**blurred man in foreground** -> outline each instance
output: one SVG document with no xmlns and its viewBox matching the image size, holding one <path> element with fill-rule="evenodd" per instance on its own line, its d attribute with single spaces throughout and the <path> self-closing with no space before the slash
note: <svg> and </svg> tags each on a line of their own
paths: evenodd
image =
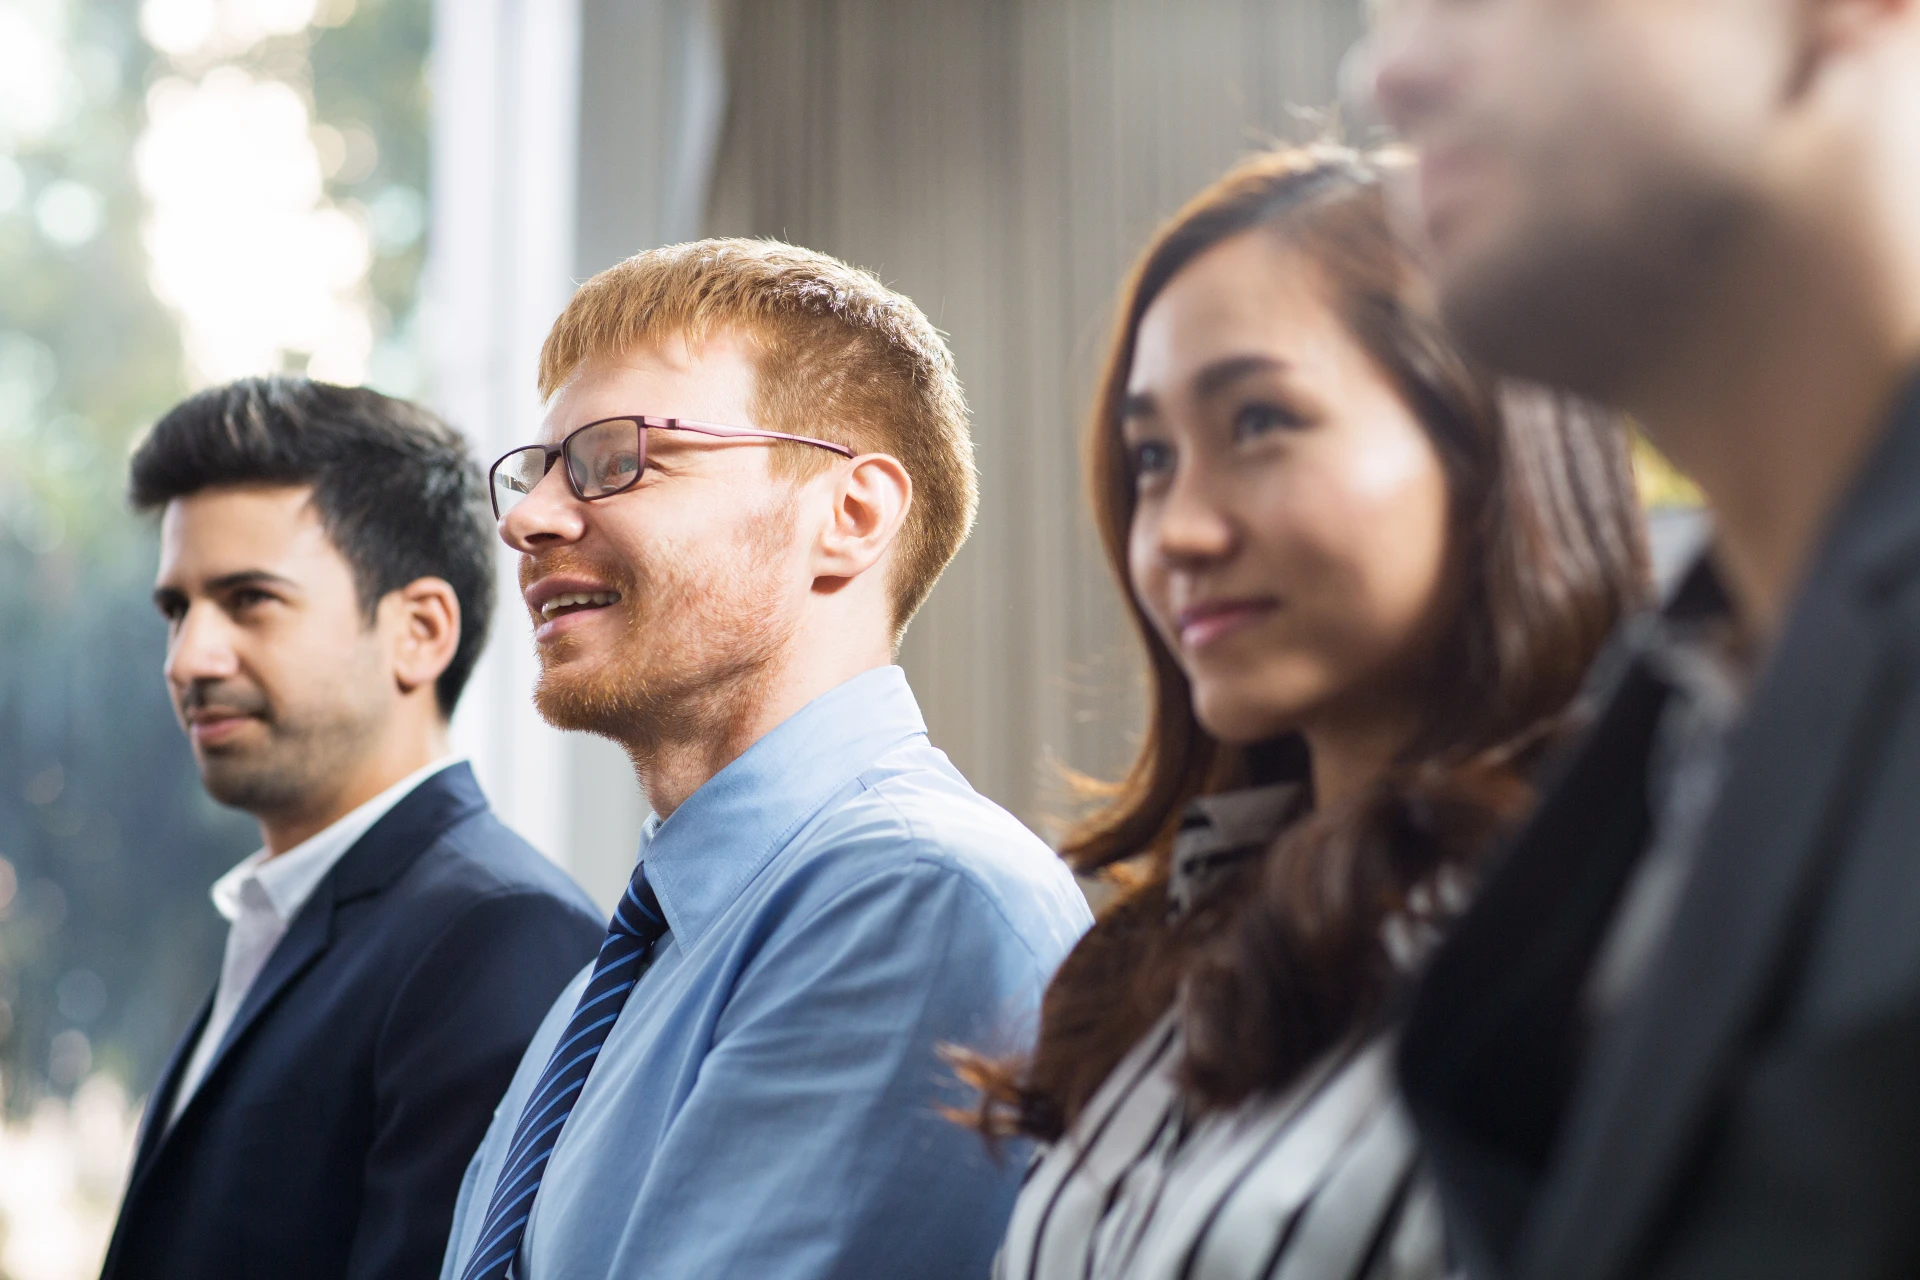
<svg viewBox="0 0 1920 1280">
<path fill-rule="evenodd" d="M 1920 1273 L 1920 506 L 1920 4 L 1897 0 L 1402 0 L 1389 20 L 1378 85 L 1386 112 L 1421 150 L 1420 202 L 1450 322 L 1493 363 L 1626 407 L 1710 498 L 1718 541 L 1663 614 L 1629 637 L 1590 738 L 1431 972 L 1404 1040 L 1404 1081 L 1450 1208 L 1460 1251 L 1476 1274 L 1578 1280 L 1631 1276 L 1870 1277 Z"/>
<path fill-rule="evenodd" d="M 574 884 L 492 816 L 468 766 L 449 755 L 446 723 L 483 644 L 492 602 L 491 540 L 480 476 L 457 433 L 420 410 L 369 391 L 279 379 L 240 382 L 191 397 L 158 423 L 131 460 L 133 505 L 161 513 L 161 558 L 154 598 L 169 627 L 165 678 L 210 795 L 259 819 L 264 847 L 214 884 L 213 902 L 231 924 L 220 980 L 153 1091 L 104 1275 L 112 1280 L 421 1277 L 436 1267 L 464 1167 L 546 1006 L 598 944 L 598 914 Z"/>
<path fill-rule="evenodd" d="M 945 345 L 913 303 L 835 260 L 766 241 L 707 241 L 646 252 L 588 281 L 558 320 L 542 352 L 541 387 L 549 406 L 536 443 L 503 456 L 491 473 L 502 535 L 517 552 L 542 664 L 536 704 L 553 723 L 606 735 L 627 749 L 652 810 L 635 872 L 594 966 L 561 997 L 533 1042 L 469 1175 L 442 1276 L 455 1280 L 654 1280 L 984 1275 L 1022 1175 L 1019 1159 L 990 1160 L 972 1135 L 941 1117 L 939 1045 L 1030 1032 L 1041 989 L 1089 918 L 1065 865 L 1015 819 L 976 793 L 932 745 L 894 654 L 902 632 L 969 530 L 976 490 L 965 408 Z"/>
</svg>

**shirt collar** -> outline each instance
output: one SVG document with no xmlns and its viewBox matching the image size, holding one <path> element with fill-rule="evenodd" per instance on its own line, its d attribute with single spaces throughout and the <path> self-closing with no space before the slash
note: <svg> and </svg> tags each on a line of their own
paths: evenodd
<svg viewBox="0 0 1920 1280">
<path fill-rule="evenodd" d="M 688 947 L 825 802 L 896 744 L 927 731 L 903 671 L 895 665 L 862 673 L 818 697 L 769 732 L 697 790 L 665 821 L 650 821 L 643 827 L 640 856 L 676 939 Z"/>
<path fill-rule="evenodd" d="M 1713 561 L 1713 549 L 1710 543 L 1698 552 L 1689 568 L 1680 576 L 1663 602 L 1658 615 L 1664 624 L 1684 625 L 1702 622 L 1731 621 L 1734 615 L 1731 599 Z"/>
<path fill-rule="evenodd" d="M 290 922 L 330 871 L 368 830 L 422 783 L 464 758 L 447 755 L 412 773 L 291 849 L 271 859 L 264 848 L 255 852 L 218 879 L 210 890 L 215 909 L 230 922 L 238 920 L 254 895 L 247 892 L 247 882 L 254 881 L 283 924 Z"/>
<path fill-rule="evenodd" d="M 1213 895 L 1244 864 L 1264 854 L 1283 829 L 1303 812 L 1304 788 L 1297 782 L 1284 782 L 1197 797 L 1188 804 L 1173 844 L 1168 891 L 1170 916 L 1179 918 Z"/>
</svg>

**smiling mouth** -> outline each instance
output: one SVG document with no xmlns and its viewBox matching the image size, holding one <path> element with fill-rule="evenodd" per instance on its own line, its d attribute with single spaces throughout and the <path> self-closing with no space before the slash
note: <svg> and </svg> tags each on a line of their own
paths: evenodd
<svg viewBox="0 0 1920 1280">
<path fill-rule="evenodd" d="M 1175 624 L 1182 646 L 1191 651 L 1199 650 L 1228 635 L 1263 620 L 1277 608 L 1277 601 L 1253 600 L 1223 602 L 1182 611 Z"/>
<path fill-rule="evenodd" d="M 558 595 L 547 601 L 541 607 L 541 618 L 549 621 L 568 614 L 608 607 L 620 600 L 619 592 L 567 593 Z"/>
</svg>

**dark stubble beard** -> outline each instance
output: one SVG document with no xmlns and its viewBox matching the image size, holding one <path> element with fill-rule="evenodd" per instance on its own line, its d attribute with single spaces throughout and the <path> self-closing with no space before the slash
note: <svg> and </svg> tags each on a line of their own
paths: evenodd
<svg viewBox="0 0 1920 1280">
<path fill-rule="evenodd" d="M 568 671 L 572 642 L 565 637 L 542 652 L 542 672 L 533 693 L 537 711 L 556 728 L 588 732 L 619 742 L 639 764 L 651 758 L 664 743 L 731 740 L 733 728 L 752 715 L 792 638 L 792 622 L 779 614 L 779 565 L 789 546 L 796 504 L 788 502 L 758 518 L 732 554 L 688 572 L 682 559 L 664 554 L 657 566 L 591 563 L 590 573 L 619 592 L 628 623 L 616 650 L 585 671 Z M 551 555 L 539 565 L 543 572 L 565 572 L 570 562 L 565 555 Z M 576 558 L 571 563 L 587 570 L 590 563 Z"/>
<path fill-rule="evenodd" d="M 1711 176 L 1683 173 L 1676 162 L 1622 179 L 1634 196 L 1602 209 L 1571 203 L 1535 209 L 1532 223 L 1441 282 L 1442 310 L 1449 329 L 1468 352 L 1499 372 L 1570 390 L 1599 402 L 1630 408 L 1649 384 L 1658 384 L 1703 325 L 1716 323 L 1711 311 L 1734 250 L 1753 229 L 1759 213 L 1738 194 L 1717 185 Z"/>
<path fill-rule="evenodd" d="M 207 793 L 220 803 L 264 819 L 302 813 L 327 805 L 342 781 L 378 737 L 379 713 L 351 697 L 354 681 L 339 683 L 320 681 L 319 698 L 310 706 L 277 704 L 262 691 L 243 681 L 208 682 L 191 687 L 183 699 L 183 710 L 212 705 L 255 717 L 266 731 L 266 741 L 255 746 L 195 749 L 196 758 Z"/>
</svg>

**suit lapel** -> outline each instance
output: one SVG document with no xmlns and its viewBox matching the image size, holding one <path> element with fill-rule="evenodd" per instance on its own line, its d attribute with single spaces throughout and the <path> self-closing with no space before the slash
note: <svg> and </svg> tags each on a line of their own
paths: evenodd
<svg viewBox="0 0 1920 1280">
<path fill-rule="evenodd" d="M 167 1121 L 173 1107 L 173 1100 L 185 1068 L 205 1028 L 213 1006 L 214 993 L 210 992 L 191 1021 L 187 1030 L 171 1051 L 142 1120 L 136 1142 L 132 1179 L 136 1179 L 151 1161 L 168 1126 Z"/>
<path fill-rule="evenodd" d="M 1859 812 L 1859 797 L 1900 711 L 1911 668 L 1886 605 L 1891 569 L 1907 562 L 1920 535 L 1920 520 L 1908 496 L 1920 487 L 1920 413 L 1909 411 L 1877 453 L 1810 576 L 1734 746 L 1726 783 L 1701 839 L 1693 872 L 1645 987 L 1595 1039 L 1574 1094 L 1554 1165 L 1522 1246 L 1517 1275 L 1588 1280 L 1627 1274 L 1711 1114 L 1718 1088 L 1744 1040 L 1757 1030 L 1799 950 L 1798 943 Z"/>
<path fill-rule="evenodd" d="M 1744 1035 L 1752 1029 L 1789 953 L 1796 923 L 1804 919 L 1840 833 L 1835 822 L 1847 779 L 1868 768 L 1892 704 L 1885 629 L 1841 601 L 1829 601 L 1811 636 L 1802 636 L 1805 662 L 1784 651 L 1766 697 L 1756 703 L 1715 813 L 1704 834 L 1693 876 L 1650 973 L 1657 976 L 1595 1042 L 1568 1115 L 1570 1122 L 1518 1274 L 1576 1280 L 1620 1274 L 1706 1117 L 1714 1086 Z M 1803 754 L 1780 749 L 1793 741 L 1849 745 L 1846 751 L 1816 748 Z"/>
<path fill-rule="evenodd" d="M 191 1110 L 235 1047 L 290 984 L 322 955 L 331 941 L 334 902 L 325 880 L 316 892 L 310 897 L 273 950 L 246 995 L 226 1033 L 208 1063 L 199 1093 L 187 1105 Z"/>
<path fill-rule="evenodd" d="M 215 1093 L 216 1076 L 236 1045 L 285 988 L 323 953 L 329 941 L 333 905 L 322 883 L 274 949 L 208 1064 L 195 1092 L 181 1112 L 177 1123 L 169 1125 L 157 1106 L 149 1109 L 141 1144 L 146 1158 L 137 1161 L 127 1198 L 130 1203 L 162 1155 Z M 180 1073 L 191 1054 L 211 1007 L 211 999 L 191 1034 L 176 1050 L 174 1061 L 169 1066 L 164 1093 L 155 1095 L 170 1114 L 172 1094 L 178 1087 Z"/>
<path fill-rule="evenodd" d="M 137 1168 L 127 1196 L 130 1200 L 173 1136 L 218 1095 L 222 1074 L 254 1028 L 270 1013 L 297 979 L 318 961 L 335 939 L 336 909 L 381 892 L 417 860 L 444 830 L 487 805 L 468 764 L 460 762 L 428 778 L 393 807 L 344 854 L 301 909 L 254 981 L 176 1125 L 168 1126 L 155 1106 L 144 1120 L 140 1149 L 146 1153 Z M 192 1033 L 182 1041 L 162 1078 L 166 1106 L 211 1007 L 211 997 Z"/>
</svg>

